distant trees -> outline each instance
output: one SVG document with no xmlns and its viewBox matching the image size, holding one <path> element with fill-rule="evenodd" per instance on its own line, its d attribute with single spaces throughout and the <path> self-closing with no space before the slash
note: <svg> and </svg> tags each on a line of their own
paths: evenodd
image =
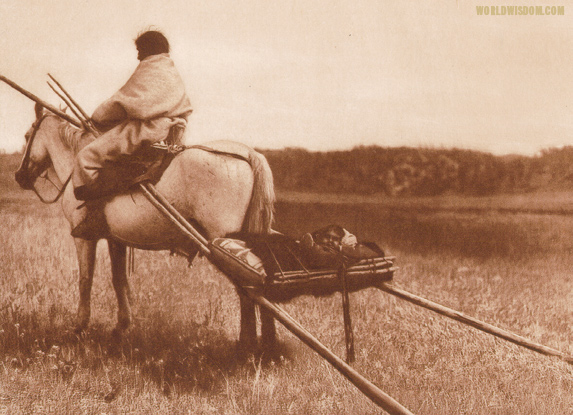
<svg viewBox="0 0 573 415">
<path fill-rule="evenodd" d="M 538 157 L 514 156 L 497 156 L 487 153 L 468 150 L 450 149 L 412 148 L 407 147 L 387 148 L 376 146 L 360 146 L 347 151 L 312 152 L 299 148 L 288 148 L 281 150 L 260 150 L 268 159 L 274 174 L 276 187 L 286 190 L 337 193 L 335 192 L 369 194 L 382 192 L 391 195 L 437 195 L 448 193 L 475 195 L 487 195 L 500 193 L 529 191 L 546 187 L 573 188 L 573 147 L 545 150 Z"/>
</svg>

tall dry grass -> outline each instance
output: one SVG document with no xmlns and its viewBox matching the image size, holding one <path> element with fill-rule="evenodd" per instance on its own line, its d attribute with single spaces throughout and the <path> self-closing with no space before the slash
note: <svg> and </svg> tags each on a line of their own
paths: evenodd
<svg viewBox="0 0 573 415">
<path fill-rule="evenodd" d="M 42 206 L 35 198 L 12 187 L 0 196 L 0 408 L 0 414 L 112 414 L 361 414 L 382 413 L 339 374 L 282 328 L 278 328 L 285 359 L 265 366 L 258 359 L 240 360 L 234 351 L 239 329 L 238 301 L 230 283 L 203 258 L 189 269 L 184 259 L 163 253 L 136 251 L 137 266 L 131 282 L 135 300 L 133 326 L 119 345 L 109 337 L 115 322 L 116 304 L 111 284 L 105 243 L 100 243 L 92 300 L 92 323 L 86 334 L 78 336 L 71 330 L 78 297 L 76 256 L 67 225 L 56 207 Z M 440 212 L 378 209 L 375 205 L 295 204 L 279 203 L 277 228 L 295 237 L 328 223 L 340 223 L 362 239 L 376 241 L 397 258 L 396 283 L 411 291 L 566 352 L 573 353 L 571 248 L 573 220 L 567 216 Z M 426 311 L 372 289 L 350 295 L 357 351 L 356 368 L 416 414 L 573 414 L 573 367 L 561 361 L 539 355 Z M 339 355 L 345 354 L 341 302 L 338 295 L 326 298 L 299 297 L 284 308 Z"/>
</svg>

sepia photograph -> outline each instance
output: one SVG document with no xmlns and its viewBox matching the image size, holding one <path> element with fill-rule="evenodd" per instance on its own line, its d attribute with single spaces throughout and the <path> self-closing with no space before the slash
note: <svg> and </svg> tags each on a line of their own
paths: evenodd
<svg viewBox="0 0 573 415">
<path fill-rule="evenodd" d="M 425 2 L 379 0 L 244 1 L 6 0 L 0 1 L 0 378 L 0 415 L 223 414 L 568 415 L 573 408 L 573 5 L 559 0 L 520 0 L 516 1 L 444 0 Z"/>
</svg>

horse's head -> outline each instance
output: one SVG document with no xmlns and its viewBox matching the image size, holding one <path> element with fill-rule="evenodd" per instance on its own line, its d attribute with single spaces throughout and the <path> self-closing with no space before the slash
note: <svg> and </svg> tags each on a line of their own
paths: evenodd
<svg viewBox="0 0 573 415">
<path fill-rule="evenodd" d="M 45 133 L 40 129 L 42 122 L 47 118 L 48 114 L 40 104 L 36 104 L 35 109 L 36 115 L 36 119 L 29 130 L 25 135 L 26 143 L 25 149 L 21 163 L 15 174 L 15 180 L 23 189 L 30 190 L 34 188 L 34 181 L 51 166 L 51 162 L 45 142 Z"/>
</svg>

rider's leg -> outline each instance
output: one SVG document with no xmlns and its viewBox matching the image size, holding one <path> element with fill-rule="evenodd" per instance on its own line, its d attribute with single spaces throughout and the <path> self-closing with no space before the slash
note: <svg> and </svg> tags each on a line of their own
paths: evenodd
<svg viewBox="0 0 573 415">
<path fill-rule="evenodd" d="M 74 185 L 74 194 L 78 200 L 83 200 L 86 202 L 79 204 L 73 215 L 73 222 L 74 226 L 71 233 L 75 238 L 92 239 L 100 239 L 106 235 L 105 219 L 102 210 L 102 204 L 98 202 L 93 184 L 97 183 L 97 179 L 105 161 L 105 152 L 111 140 L 105 134 L 100 137 L 89 144 L 80 151 L 77 156 L 72 176 L 72 181 Z"/>
<path fill-rule="evenodd" d="M 98 180 L 106 162 L 115 160 L 122 154 L 122 147 L 121 138 L 116 127 L 96 139 L 79 151 L 76 157 L 72 177 L 72 182 L 74 186 L 74 194 L 77 200 L 86 201 L 79 204 L 73 215 L 73 223 L 72 236 L 85 239 L 100 239 L 106 235 L 107 229 L 102 209 L 102 204 L 98 199 L 113 192 L 113 183 L 105 183 L 106 189 L 102 188 L 101 180 Z"/>
<path fill-rule="evenodd" d="M 100 173 L 107 161 L 113 161 L 118 158 L 121 153 L 121 148 L 120 137 L 116 136 L 114 129 L 99 137 L 79 151 L 76 157 L 75 163 L 72 175 L 72 180 L 74 187 L 74 194 L 78 200 L 92 200 L 101 197 L 98 191 L 98 187 Z"/>
<path fill-rule="evenodd" d="M 105 177 L 100 177 L 112 163 L 131 159 L 132 155 L 144 147 L 165 139 L 174 125 L 185 125 L 184 119 L 164 117 L 159 117 L 151 120 L 128 120 L 109 130 L 79 151 L 77 155 L 72 177 L 75 197 L 81 200 L 91 200 L 114 193 L 114 181 L 121 182 L 122 177 L 114 177 L 113 174 Z M 176 140 L 182 140 L 179 136 Z"/>
<path fill-rule="evenodd" d="M 166 117 L 160 117 L 149 121 L 133 120 L 126 121 L 106 132 L 80 150 L 77 154 L 72 176 L 75 197 L 86 202 L 77 212 L 79 219 L 78 224 L 72 231 L 73 236 L 92 239 L 101 238 L 105 229 L 101 229 L 102 219 L 100 203 L 93 203 L 104 197 L 117 193 L 126 185 L 126 176 L 122 174 L 117 174 L 110 166 L 123 159 L 127 159 L 144 146 L 166 138 L 172 125 L 180 123 L 180 119 L 173 119 Z"/>
<path fill-rule="evenodd" d="M 108 235 L 108 229 L 103 208 L 103 204 L 98 200 L 79 203 L 72 216 L 72 222 L 73 228 L 71 232 L 71 235 L 76 238 L 80 238 L 90 240 L 96 240 L 104 238 Z"/>
</svg>

